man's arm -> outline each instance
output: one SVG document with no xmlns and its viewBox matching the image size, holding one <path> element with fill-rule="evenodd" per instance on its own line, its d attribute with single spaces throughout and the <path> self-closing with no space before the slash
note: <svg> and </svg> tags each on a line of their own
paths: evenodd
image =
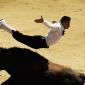
<svg viewBox="0 0 85 85">
<path fill-rule="evenodd" d="M 33 20 L 37 23 L 42 23 L 49 28 L 55 28 L 54 24 L 50 22 L 49 23 L 46 19 L 45 21 L 44 18 L 42 16 L 38 19 Z"/>
</svg>

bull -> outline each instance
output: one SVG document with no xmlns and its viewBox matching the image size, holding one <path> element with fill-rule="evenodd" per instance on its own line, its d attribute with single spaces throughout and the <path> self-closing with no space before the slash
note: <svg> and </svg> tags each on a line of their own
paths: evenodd
<svg viewBox="0 0 85 85">
<path fill-rule="evenodd" d="M 0 48 L 0 70 L 6 70 L 11 76 L 8 80 L 1 84 L 4 85 L 35 85 L 33 84 L 40 85 L 45 85 L 43 84 L 48 85 L 84 85 L 85 75 L 82 73 L 77 72 L 74 70 L 70 68 L 66 67 L 62 65 L 56 64 L 47 59 L 43 56 L 39 54 L 38 53 L 28 49 L 24 48 L 14 47 L 10 47 L 12 48 Z"/>
</svg>

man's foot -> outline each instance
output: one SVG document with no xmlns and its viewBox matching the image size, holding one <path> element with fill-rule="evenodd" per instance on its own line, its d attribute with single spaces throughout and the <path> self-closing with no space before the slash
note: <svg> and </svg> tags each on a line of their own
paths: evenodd
<svg viewBox="0 0 85 85">
<path fill-rule="evenodd" d="M 0 28 L 1 30 L 1 26 L 3 19 L 0 19 Z"/>
<path fill-rule="evenodd" d="M 2 29 L 2 25 L 4 21 L 5 23 L 5 20 L 4 19 L 0 19 L 0 29 Z"/>
</svg>

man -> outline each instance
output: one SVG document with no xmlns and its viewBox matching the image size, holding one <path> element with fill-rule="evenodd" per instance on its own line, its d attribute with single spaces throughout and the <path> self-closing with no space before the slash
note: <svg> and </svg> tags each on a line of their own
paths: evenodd
<svg viewBox="0 0 85 85">
<path fill-rule="evenodd" d="M 31 47 L 36 49 L 43 48 L 48 48 L 52 45 L 54 44 L 64 35 L 65 29 L 68 29 L 70 25 L 70 20 L 72 19 L 68 16 L 63 16 L 59 22 L 53 21 L 51 22 L 53 23 L 51 23 L 47 21 L 41 16 L 41 18 L 40 19 L 36 19 L 35 22 L 38 23 L 42 23 L 49 28 L 50 28 L 50 30 L 47 35 L 48 36 L 43 37 L 45 36 L 38 35 L 34 36 L 25 35 L 21 33 L 18 31 L 15 30 L 17 29 L 10 27 L 12 26 L 10 26 L 3 20 L 0 21 L 1 27 L 5 30 L 9 32 L 11 35 L 12 33 L 12 35 L 17 41 L 22 42 L 22 43 L 27 45 Z"/>
</svg>

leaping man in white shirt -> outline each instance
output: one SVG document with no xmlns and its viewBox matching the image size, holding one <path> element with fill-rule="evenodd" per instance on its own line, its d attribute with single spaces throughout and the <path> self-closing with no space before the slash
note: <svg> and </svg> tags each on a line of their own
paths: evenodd
<svg viewBox="0 0 85 85">
<path fill-rule="evenodd" d="M 46 21 L 42 16 L 38 19 L 33 20 L 37 23 L 42 23 L 49 28 L 49 31 L 47 35 L 46 36 L 36 35 L 35 36 L 25 35 L 22 33 L 21 33 L 14 28 L 9 25 L 5 22 L 6 21 L 2 19 L 1 21 L 0 19 L 0 24 L 3 30 L 4 29 L 5 30 L 13 36 L 13 38 L 22 43 L 30 47 L 35 49 L 44 48 L 48 48 L 52 45 L 54 44 L 64 35 L 65 29 L 68 29 L 70 25 L 71 18 L 68 16 L 63 16 L 60 20 L 59 22 L 54 21 L 50 22 Z"/>
</svg>

